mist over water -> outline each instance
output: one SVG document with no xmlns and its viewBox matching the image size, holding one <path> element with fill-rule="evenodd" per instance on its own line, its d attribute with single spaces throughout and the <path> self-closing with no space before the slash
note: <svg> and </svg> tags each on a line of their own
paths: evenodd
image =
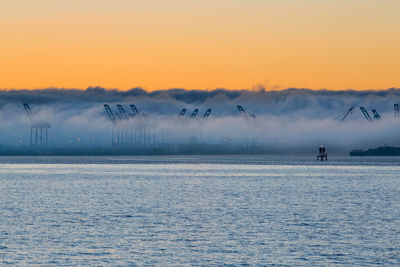
<svg viewBox="0 0 400 267">
<path fill-rule="evenodd" d="M 392 89 L 377 91 L 340 91 L 296 89 L 288 89 L 280 91 L 267 91 L 262 89 L 253 91 L 243 90 L 232 91 L 220 89 L 206 91 L 177 89 L 163 90 L 150 92 L 137 88 L 128 91 L 108 90 L 101 88 L 89 88 L 85 90 L 65 89 L 21 90 L 0 90 L 0 120 L 3 127 L 0 132 L 1 144 L 16 147 L 29 146 L 30 122 L 21 103 L 29 103 L 36 119 L 50 123 L 52 127 L 49 131 L 49 147 L 84 147 L 111 146 L 111 138 L 112 122 L 107 118 L 103 104 L 108 103 L 116 114 L 116 104 L 122 104 L 127 111 L 130 104 L 134 104 L 144 116 L 140 121 L 155 133 L 180 132 L 190 137 L 191 133 L 200 133 L 201 137 L 197 142 L 208 144 L 224 144 L 239 145 L 251 142 L 263 145 L 272 149 L 300 151 L 324 144 L 335 152 L 347 152 L 351 149 L 372 147 L 382 145 L 399 145 L 400 120 L 394 119 L 393 104 L 400 103 L 400 90 Z M 377 109 L 383 120 L 366 121 L 360 110 L 359 106 L 364 106 L 372 116 L 371 109 Z M 237 105 L 243 106 L 248 115 L 253 114 L 257 117 L 247 122 L 239 115 Z M 347 110 L 353 105 L 357 106 L 342 124 L 340 120 Z M 209 107 L 213 111 L 207 121 L 201 123 L 201 118 Z M 199 109 L 198 120 L 189 120 L 190 115 L 195 108 Z M 185 119 L 177 119 L 181 108 L 187 108 Z"/>
</svg>

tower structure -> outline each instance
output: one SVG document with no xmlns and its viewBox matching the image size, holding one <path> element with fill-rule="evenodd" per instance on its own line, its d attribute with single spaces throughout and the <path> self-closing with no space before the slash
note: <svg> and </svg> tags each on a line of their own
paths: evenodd
<svg viewBox="0 0 400 267">
<path fill-rule="evenodd" d="M 38 116 L 33 114 L 30 108 L 29 104 L 25 103 L 23 105 L 27 115 L 31 123 L 30 134 L 30 143 L 31 147 L 40 147 L 47 146 L 48 144 L 48 131 L 51 127 L 51 126 L 48 122 L 44 122 L 39 119 Z"/>
</svg>

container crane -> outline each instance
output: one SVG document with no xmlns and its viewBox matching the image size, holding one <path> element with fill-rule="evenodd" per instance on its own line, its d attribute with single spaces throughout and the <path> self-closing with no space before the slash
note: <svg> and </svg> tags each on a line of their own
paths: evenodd
<svg viewBox="0 0 400 267">
<path fill-rule="evenodd" d="M 108 104 L 104 104 L 104 107 L 106 111 L 106 113 L 108 117 L 112 123 L 113 127 L 112 128 L 112 145 L 115 145 L 119 143 L 120 141 L 120 131 L 117 119 L 117 117 L 116 117 Z"/>
<path fill-rule="evenodd" d="M 249 118 L 246 113 L 243 107 L 239 105 L 238 104 L 237 108 L 244 120 L 247 122 L 249 121 Z"/>
<path fill-rule="evenodd" d="M 190 118 L 192 119 L 190 120 L 194 120 L 195 119 L 197 115 L 199 110 L 198 109 L 197 107 L 196 109 L 194 109 L 193 113 L 192 113 Z"/>
<path fill-rule="evenodd" d="M 139 115 L 139 112 L 135 105 L 131 104 L 130 106 L 133 113 L 133 117 L 135 117 Z"/>
<path fill-rule="evenodd" d="M 180 112 L 178 116 L 178 118 L 183 119 L 185 115 L 187 109 L 185 108 L 183 108 Z"/>
<path fill-rule="evenodd" d="M 372 110 L 374 117 L 372 118 L 379 120 L 381 120 L 381 117 L 378 112 L 374 109 L 372 109 Z"/>
<path fill-rule="evenodd" d="M 242 106 L 238 105 L 237 108 L 244 120 L 248 123 L 256 123 L 256 115 L 254 114 L 247 115 L 247 114 Z"/>
<path fill-rule="evenodd" d="M 346 119 L 348 115 L 352 114 L 353 110 L 354 110 L 355 106 L 354 106 L 350 107 L 350 108 L 341 119 L 340 121 L 342 122 Z"/>
<path fill-rule="evenodd" d="M 37 121 L 31 110 L 29 104 L 25 103 L 23 105 L 27 115 L 31 123 L 30 140 L 31 147 L 43 146 L 47 146 L 48 144 L 48 129 L 52 127 L 51 126 L 48 122 Z"/>
<path fill-rule="evenodd" d="M 112 122 L 113 126 L 113 127 L 117 127 L 117 122 L 116 118 L 111 109 L 109 105 L 108 104 L 104 104 L 104 107 L 106 111 L 106 113 L 111 122 Z"/>
<path fill-rule="evenodd" d="M 372 120 L 369 114 L 365 108 L 364 107 L 360 107 L 360 109 L 362 112 L 367 121 L 371 121 Z"/>
<path fill-rule="evenodd" d="M 129 118 L 126 112 L 125 111 L 125 110 L 121 104 L 117 104 L 117 106 L 121 119 L 127 120 Z"/>
<path fill-rule="evenodd" d="M 206 121 L 207 120 L 209 116 L 212 111 L 212 109 L 207 109 L 207 110 L 202 119 L 204 121 Z"/>
<path fill-rule="evenodd" d="M 23 105 L 27 115 L 30 120 L 32 124 L 34 124 L 33 119 L 33 115 L 29 106 L 29 104 L 25 103 Z"/>
</svg>

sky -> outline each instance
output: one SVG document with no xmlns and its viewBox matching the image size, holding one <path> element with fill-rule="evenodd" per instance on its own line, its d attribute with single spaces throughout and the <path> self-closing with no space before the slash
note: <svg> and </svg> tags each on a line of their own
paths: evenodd
<svg viewBox="0 0 400 267">
<path fill-rule="evenodd" d="M 342 90 L 347 89 L 361 90 L 400 87 L 400 0 L 167 0 L 0 0 L 0 89 L 75 88 L 84 88 L 95 86 L 125 90 L 139 86 L 149 91 L 172 88 L 203 89 L 225 88 L 230 89 L 252 89 L 262 86 L 268 89 L 300 88 Z"/>
</svg>

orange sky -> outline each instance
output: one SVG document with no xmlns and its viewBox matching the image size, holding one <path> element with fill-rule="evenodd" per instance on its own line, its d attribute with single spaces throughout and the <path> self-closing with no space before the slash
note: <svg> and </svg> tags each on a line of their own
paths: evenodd
<svg viewBox="0 0 400 267">
<path fill-rule="evenodd" d="M 171 88 L 210 89 L 221 87 L 232 89 L 250 89 L 259 84 L 272 88 L 301 87 L 316 89 L 383 89 L 400 86 L 400 0 L 167 0 L 0 0 L 0 88 L 42 88 L 51 87 L 84 88 L 91 86 L 125 89 L 140 87 L 150 90 Z"/>
</svg>

